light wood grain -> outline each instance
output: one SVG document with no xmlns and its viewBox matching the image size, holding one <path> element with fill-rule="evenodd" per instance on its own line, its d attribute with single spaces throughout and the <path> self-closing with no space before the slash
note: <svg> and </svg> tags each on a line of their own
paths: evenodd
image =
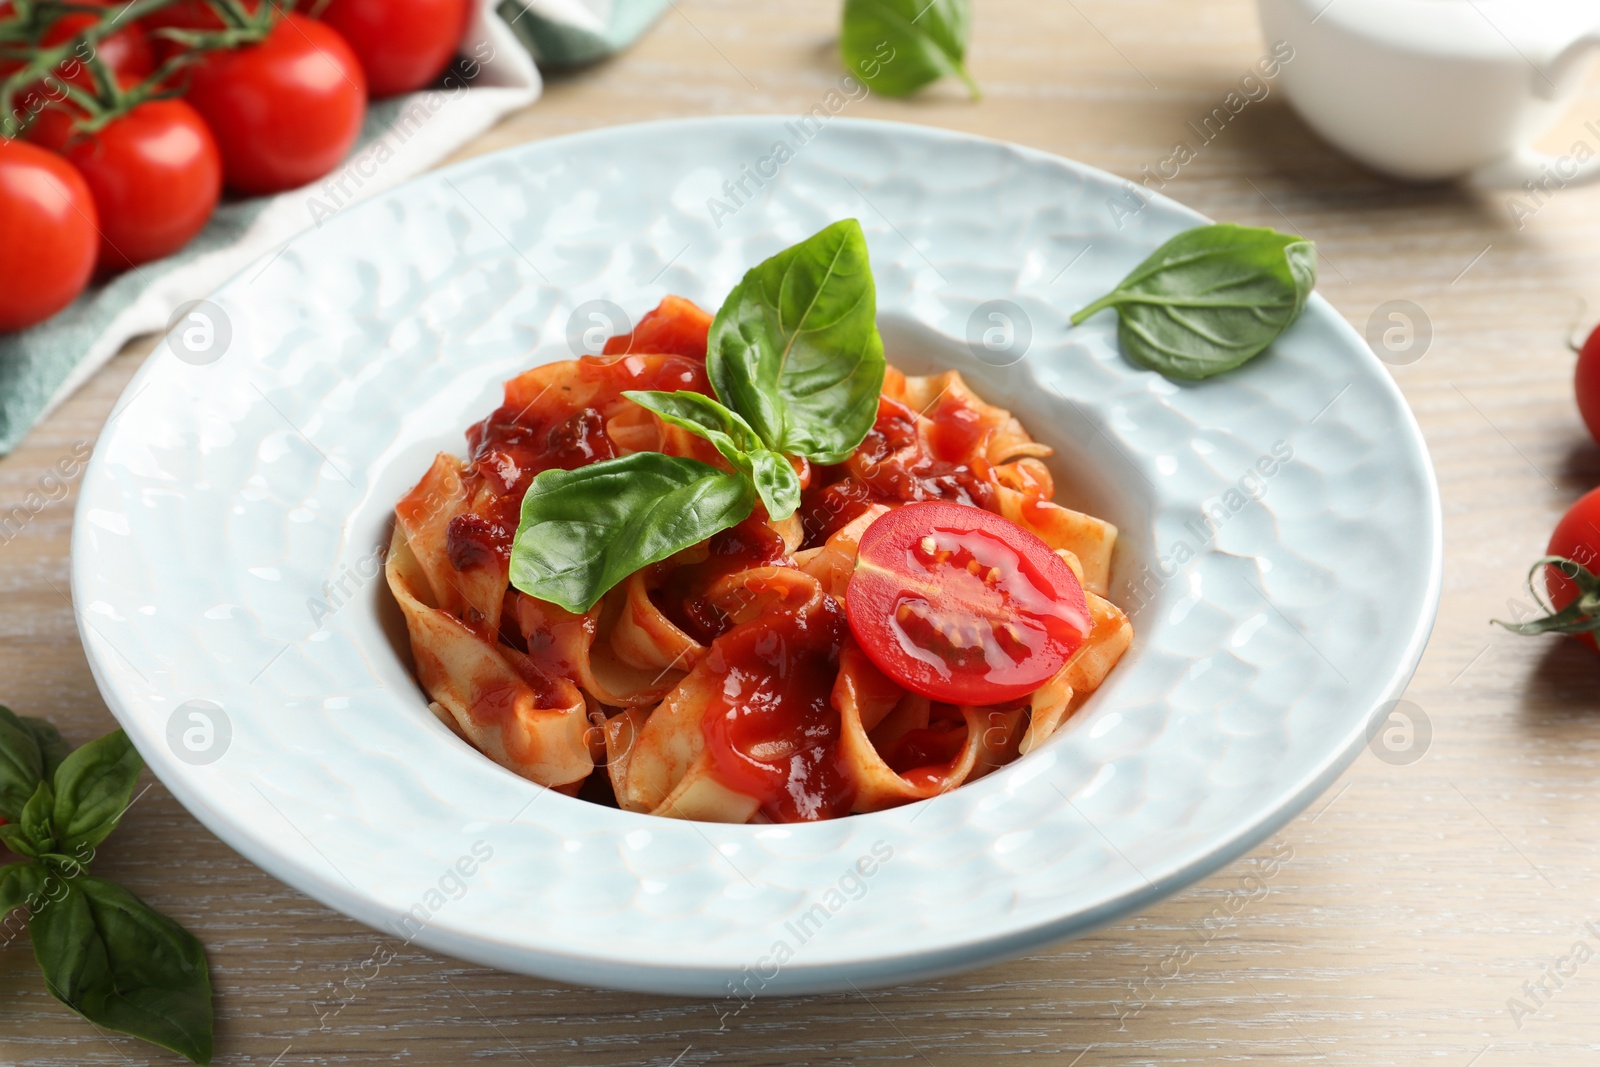
<svg viewBox="0 0 1600 1067">
<path fill-rule="evenodd" d="M 1420 763 L 1394 768 L 1366 753 L 1332 791 L 1255 855 L 1287 855 L 1265 893 L 1220 927 L 1201 923 L 1247 885 L 1248 860 L 1098 934 L 974 974 L 889 991 L 755 1003 L 720 1026 L 718 1005 L 553 986 L 405 949 L 363 992 L 339 1006 L 333 990 L 381 938 L 274 881 L 215 840 L 156 783 L 105 852 L 104 869 L 192 928 L 209 947 L 218 993 L 218 1063 L 227 1064 L 868 1064 L 1145 1064 L 1574 1065 L 1600 1062 L 1600 957 L 1586 963 L 1519 1026 L 1506 1005 L 1582 936 L 1584 922 L 1600 923 L 1600 659 L 1568 640 L 1524 640 L 1492 629 L 1564 507 L 1600 480 L 1600 457 L 1572 406 L 1567 335 L 1577 320 L 1600 318 L 1600 192 L 1563 191 L 1519 232 L 1496 195 L 1391 186 L 1342 160 L 1306 132 L 1276 93 L 1246 109 L 1166 190 L 1212 217 L 1303 230 L 1325 251 L 1321 292 L 1360 330 L 1380 302 L 1405 297 L 1425 308 L 1436 334 L 1424 359 L 1394 371 L 1432 446 L 1444 500 L 1447 561 L 1442 616 L 1408 696 L 1432 719 L 1433 743 Z M 971 65 L 987 96 L 975 106 L 952 83 L 905 103 L 869 97 L 849 113 L 939 125 L 1015 140 L 1129 176 L 1163 159 L 1265 49 L 1246 0 L 977 0 Z M 837 5 L 751 0 L 680 0 L 642 44 L 621 59 L 552 80 L 542 101 L 482 137 L 461 156 L 606 124 L 706 113 L 803 112 L 840 76 L 832 48 Z M 22 712 L 53 718 L 77 742 L 112 727 L 79 648 L 66 584 L 71 500 L 50 504 L 0 551 L 0 699 Z M 47 996 L 21 941 L 0 949 L 0 1064 L 61 1065 L 174 1063 L 131 1039 L 101 1035 Z M 19 502 L 78 440 L 92 440 L 150 344 L 127 350 L 0 464 L 0 506 Z M 1564 147 L 1600 109 L 1600 86 L 1591 87 L 1552 144 Z"/>
</svg>

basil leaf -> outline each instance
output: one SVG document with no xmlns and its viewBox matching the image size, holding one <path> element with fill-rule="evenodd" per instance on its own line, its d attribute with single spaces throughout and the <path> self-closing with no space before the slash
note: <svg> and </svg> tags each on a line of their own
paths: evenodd
<svg viewBox="0 0 1600 1067">
<path fill-rule="evenodd" d="M 0 818 L 13 823 L 19 819 L 23 808 L 45 778 L 44 759 L 37 737 L 25 722 L 4 706 L 0 706 Z"/>
<path fill-rule="evenodd" d="M 587 611 L 610 589 L 638 569 L 674 554 L 744 520 L 753 509 L 755 495 L 748 479 L 691 459 L 644 452 L 567 471 L 550 469 L 536 476 L 525 498 L 508 568 L 512 585 L 529 595 L 579 613 Z"/>
<path fill-rule="evenodd" d="M 781 521 L 791 516 L 800 506 L 802 488 L 799 476 L 790 461 L 781 454 L 762 449 L 750 454 L 751 469 L 748 473 L 770 518 Z"/>
<path fill-rule="evenodd" d="M 752 268 L 725 301 L 711 326 L 707 364 L 709 375 L 720 401 L 744 418 L 769 450 L 826 464 L 842 462 L 861 442 L 875 421 L 885 368 L 883 345 L 875 322 L 876 302 L 866 241 L 857 220 L 847 218 Z"/>
<path fill-rule="evenodd" d="M 799 507 L 801 490 L 800 478 L 787 459 L 764 448 L 754 431 L 744 419 L 712 398 L 690 391 L 667 392 L 626 391 L 622 395 L 656 414 L 665 421 L 696 434 L 711 442 L 733 467 L 751 479 L 770 517 L 777 520 L 788 518 Z"/>
<path fill-rule="evenodd" d="M 209 1063 L 213 1050 L 213 1007 L 208 968 L 202 944 L 178 924 L 157 912 L 122 887 L 89 876 L 62 882 L 64 892 L 32 915 L 30 929 L 35 955 L 52 994 L 93 1023 L 160 1045 L 201 1064 Z"/>
<path fill-rule="evenodd" d="M 124 731 L 118 730 L 76 749 L 64 760 L 54 776 L 55 791 L 53 821 L 62 852 L 76 850 L 80 845 L 97 846 L 114 830 L 131 800 L 143 763 Z"/>
<path fill-rule="evenodd" d="M 1074 326 L 1101 310 L 1114 307 L 1120 316 L 1119 337 L 1125 355 L 1134 363 L 1176 379 L 1199 380 L 1235 368 L 1262 352 L 1298 318 L 1315 283 L 1315 247 L 1309 240 L 1268 229 L 1216 223 L 1185 231 L 1165 243 L 1123 280 L 1115 290 L 1072 316 Z"/>
<path fill-rule="evenodd" d="M 729 462 L 736 464 L 751 452 L 763 447 L 761 439 L 743 418 L 714 399 L 697 392 L 624 391 L 622 395 L 657 415 L 665 421 L 694 433 L 713 443 Z"/>
<path fill-rule="evenodd" d="M 43 776 L 45 780 L 52 780 L 56 770 L 71 751 L 71 747 L 63 738 L 55 726 L 45 720 L 29 717 L 19 717 L 19 722 L 33 737 L 39 748 L 43 762 Z"/>
<path fill-rule="evenodd" d="M 35 863 L 13 863 L 0 868 L 0 919 L 4 919 L 14 910 L 28 904 L 30 900 L 36 898 L 47 876 L 45 869 Z"/>
<path fill-rule="evenodd" d="M 36 858 L 40 852 L 47 850 L 36 847 L 33 843 L 30 836 L 19 823 L 11 823 L 4 825 L 0 825 L 0 843 L 12 852 L 18 855 L 30 858 Z"/>
<path fill-rule="evenodd" d="M 905 96 L 949 74 L 961 78 L 976 101 L 982 94 L 963 63 L 971 14 L 968 0 L 845 0 L 840 39 L 841 56 L 847 68 L 867 82 L 872 89 L 889 96 Z"/>
<path fill-rule="evenodd" d="M 33 796 L 24 807 L 19 822 L 30 843 L 37 852 L 54 851 L 59 835 L 52 816 L 55 797 L 49 783 L 41 782 Z"/>
</svg>

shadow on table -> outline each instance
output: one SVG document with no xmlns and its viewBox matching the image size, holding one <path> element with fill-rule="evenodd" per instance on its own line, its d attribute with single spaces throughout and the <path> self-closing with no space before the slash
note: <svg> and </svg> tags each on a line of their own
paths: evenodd
<svg viewBox="0 0 1600 1067">
<path fill-rule="evenodd" d="M 1410 184 L 1388 178 L 1357 163 L 1319 138 L 1296 114 L 1281 94 L 1275 94 L 1252 108 L 1226 131 L 1228 149 L 1246 159 L 1241 171 L 1252 178 L 1269 196 L 1273 187 L 1290 186 L 1301 195 L 1331 207 L 1373 215 L 1403 212 L 1413 228 L 1415 224 L 1414 212 L 1424 208 L 1430 214 L 1447 216 L 1454 225 L 1464 224 L 1516 232 L 1515 224 L 1497 194 L 1452 183 Z"/>
</svg>

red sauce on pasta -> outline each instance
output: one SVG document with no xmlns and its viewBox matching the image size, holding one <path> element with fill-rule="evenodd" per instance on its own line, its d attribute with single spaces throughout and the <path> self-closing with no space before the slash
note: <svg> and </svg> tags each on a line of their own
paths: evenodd
<svg viewBox="0 0 1600 1067">
<path fill-rule="evenodd" d="M 753 514 L 741 523 L 712 537 L 707 545 L 709 557 L 702 563 L 674 567 L 665 583 L 650 592 L 652 603 L 681 631 L 703 645 L 709 645 L 732 626 L 732 619 L 707 597 L 707 592 L 717 580 L 743 570 L 777 562 L 786 558 L 786 546 L 781 536 L 769 525 L 764 508 L 758 504 Z"/>
<path fill-rule="evenodd" d="M 968 730 L 966 720 L 958 708 L 945 703 L 933 702 L 930 706 L 929 725 L 925 727 L 908 731 L 882 754 L 886 763 L 898 773 L 911 779 L 914 771 L 922 770 L 929 776 L 942 776 L 962 753 L 967 741 Z"/>
<path fill-rule="evenodd" d="M 762 812 L 773 821 L 788 822 L 840 817 L 849 813 L 854 796 L 839 750 L 841 719 L 830 699 L 848 629 L 841 606 L 824 596 L 805 611 L 779 610 L 737 627 L 715 641 L 704 665 L 718 679 L 717 692 L 701 721 L 714 777 L 726 787 L 760 800 Z"/>
<path fill-rule="evenodd" d="M 478 504 L 480 523 L 459 533 L 460 550 L 450 555 L 454 565 L 458 557 L 469 566 L 497 556 L 507 558 L 520 516 L 521 502 L 535 475 L 549 469 L 569 470 L 616 457 L 618 449 L 606 432 L 606 421 L 616 408 L 627 403 L 620 395 L 626 390 L 689 390 L 710 393 L 702 359 L 678 355 L 625 355 L 610 357 L 586 357 L 575 362 L 576 374 L 541 384 L 537 376 L 546 368 L 538 368 L 507 389 L 508 403 L 468 430 L 469 457 L 467 466 L 470 494 L 478 482 L 488 488 L 491 498 Z"/>
<path fill-rule="evenodd" d="M 801 513 L 805 536 L 804 548 L 816 547 L 876 502 L 903 503 L 927 500 L 947 500 L 998 512 L 996 488 L 991 472 L 980 457 L 964 463 L 965 457 L 975 457 L 986 431 L 970 406 L 947 395 L 925 417 L 930 424 L 925 441 L 918 433 L 918 413 L 889 397 L 881 397 L 877 421 L 855 453 L 841 465 L 819 469 L 813 488 L 804 495 Z"/>
</svg>

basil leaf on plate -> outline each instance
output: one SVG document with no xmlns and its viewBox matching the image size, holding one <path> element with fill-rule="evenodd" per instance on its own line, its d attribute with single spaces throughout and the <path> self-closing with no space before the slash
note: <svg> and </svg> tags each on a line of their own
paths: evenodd
<svg viewBox="0 0 1600 1067">
<path fill-rule="evenodd" d="M 966 69 L 964 59 L 970 21 L 969 0 L 845 0 L 840 37 L 841 56 L 847 68 L 868 83 L 870 88 L 889 96 L 905 96 L 946 76 L 954 75 L 964 81 L 974 100 L 982 97 L 978 86 Z"/>
<path fill-rule="evenodd" d="M 62 882 L 64 892 L 33 913 L 29 924 L 35 955 L 52 995 L 94 1023 L 150 1041 L 202 1064 L 210 1062 L 213 1049 L 212 993 L 204 950 L 198 940 L 176 923 L 150 908 L 131 893 L 108 882 L 87 875 Z"/>
<path fill-rule="evenodd" d="M 692 391 L 665 392 L 647 391 L 626 391 L 623 396 L 653 412 L 664 420 L 710 441 L 733 467 L 751 479 L 770 517 L 779 520 L 787 518 L 799 507 L 801 487 L 798 475 L 786 458 L 763 447 L 759 437 L 744 419 L 712 398 Z"/>
<path fill-rule="evenodd" d="M 826 464 L 841 462 L 861 443 L 875 420 L 885 369 L 883 346 L 876 324 L 876 299 L 865 237 L 857 220 L 847 218 L 752 268 L 727 298 L 711 326 L 707 363 L 710 379 L 721 402 L 744 418 L 769 450 Z"/>
<path fill-rule="evenodd" d="M 0 818 L 14 824 L 20 817 L 23 808 L 46 777 L 43 754 L 35 732 L 21 719 L 4 706 L 0 706 Z"/>
<path fill-rule="evenodd" d="M 1232 369 L 1258 355 L 1299 317 L 1316 281 L 1316 253 L 1312 241 L 1268 229 L 1215 223 L 1188 230 L 1167 241 L 1108 294 L 1073 315 L 1074 326 L 1104 309 L 1114 308 L 1120 316 L 1119 337 L 1124 354 L 1136 364 L 1175 379 L 1198 380 Z"/>
<path fill-rule="evenodd" d="M 62 852 L 75 851 L 80 845 L 97 846 L 114 830 L 130 801 L 144 762 L 123 730 L 117 730 L 75 750 L 62 762 L 54 777 L 55 790 L 53 821 Z"/>
<path fill-rule="evenodd" d="M 788 459 L 779 453 L 763 449 L 750 454 L 751 469 L 748 473 L 765 508 L 772 519 L 783 520 L 794 514 L 800 505 L 802 488 L 799 476 Z"/>
<path fill-rule="evenodd" d="M 550 469 L 536 476 L 525 497 L 510 560 L 510 581 L 518 590 L 576 613 L 586 612 L 609 590 L 638 569 L 672 555 L 744 520 L 753 510 L 755 494 L 750 480 L 695 460 L 644 452 L 567 471 Z"/>
</svg>

